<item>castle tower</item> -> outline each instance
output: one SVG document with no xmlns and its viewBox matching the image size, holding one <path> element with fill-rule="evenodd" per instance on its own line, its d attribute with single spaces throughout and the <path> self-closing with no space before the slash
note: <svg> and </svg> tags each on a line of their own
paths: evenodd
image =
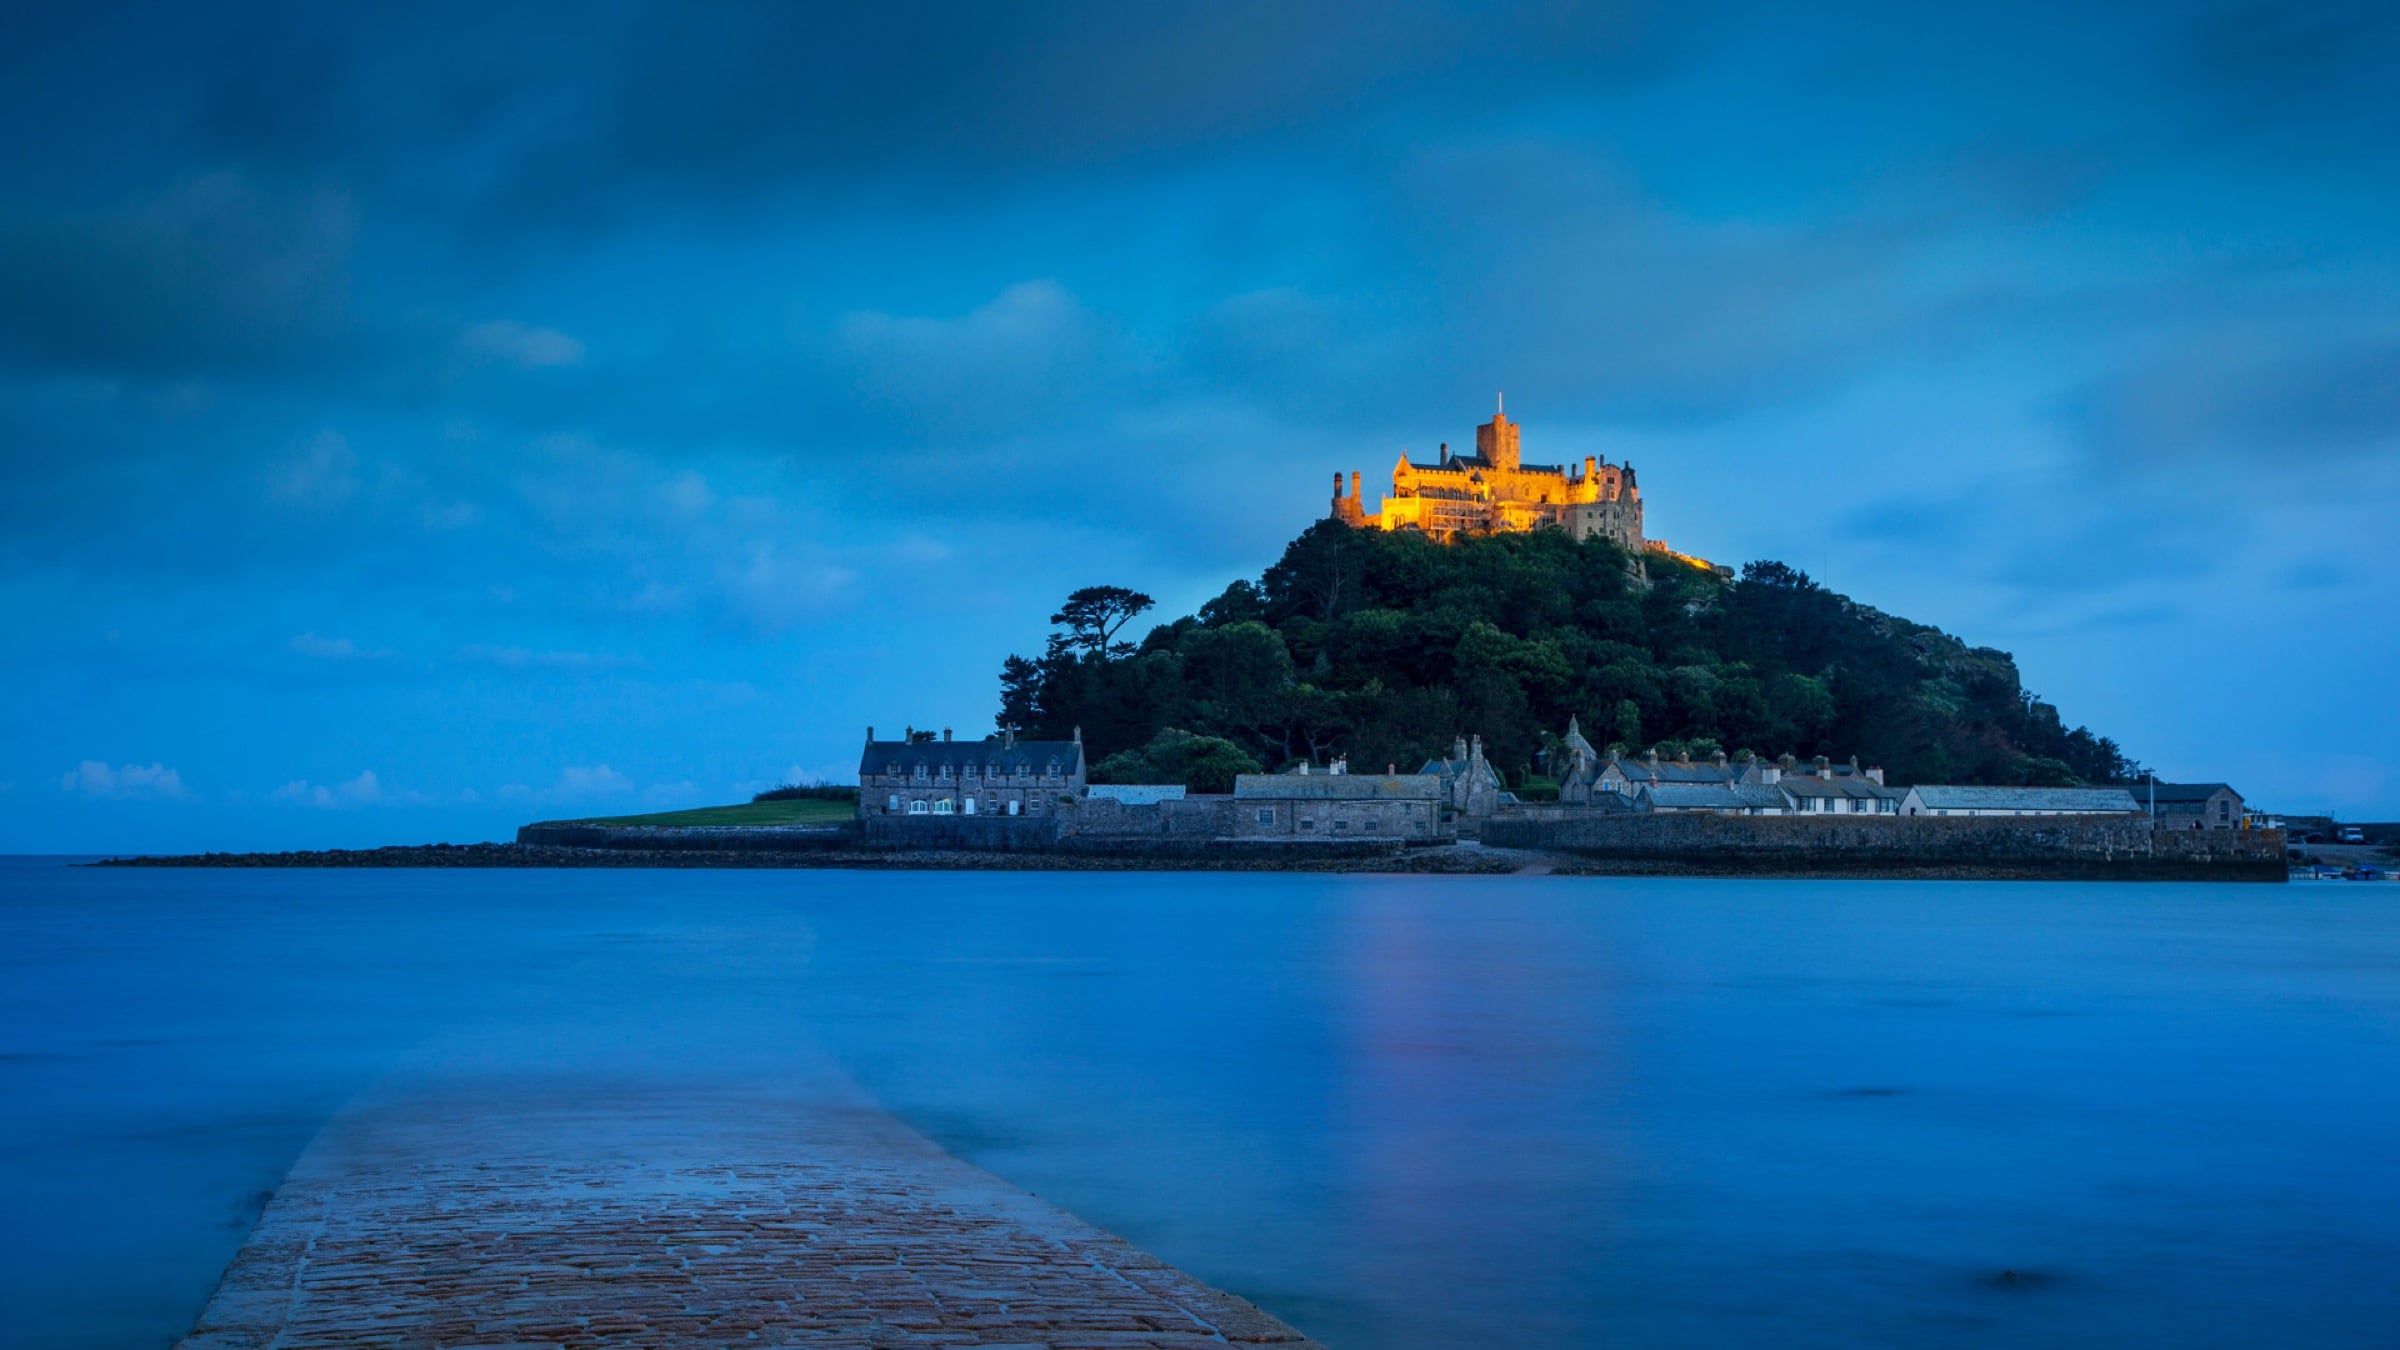
<svg viewBox="0 0 2400 1350">
<path fill-rule="evenodd" d="M 1506 419 L 1504 411 L 1496 410 L 1493 420 L 1477 427 L 1477 454 L 1489 465 L 1502 471 L 1516 471 L 1520 464 L 1519 437 L 1520 427 Z"/>
</svg>

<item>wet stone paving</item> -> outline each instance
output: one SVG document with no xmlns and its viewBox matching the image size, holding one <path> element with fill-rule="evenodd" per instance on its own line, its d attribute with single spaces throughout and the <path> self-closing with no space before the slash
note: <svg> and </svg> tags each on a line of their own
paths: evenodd
<svg viewBox="0 0 2400 1350">
<path fill-rule="evenodd" d="M 520 1087 L 386 1092 L 346 1110 L 306 1151 L 270 1202 L 181 1350 L 303 1350 L 307 1347 L 1021 1347 L 1060 1350 L 1181 1350 L 1234 1345 L 1314 1346 L 1285 1324 L 956 1158 L 856 1096 L 682 1093 Z"/>
</svg>

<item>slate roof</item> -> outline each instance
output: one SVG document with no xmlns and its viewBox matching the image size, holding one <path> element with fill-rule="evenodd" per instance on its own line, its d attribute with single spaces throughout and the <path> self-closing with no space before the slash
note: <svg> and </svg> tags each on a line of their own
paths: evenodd
<svg viewBox="0 0 2400 1350">
<path fill-rule="evenodd" d="M 1910 790 L 1926 809 L 1965 809 L 2039 811 L 2091 814 L 2135 813 L 2140 809 L 2132 795 L 2122 788 L 2059 788 L 1920 785 Z"/>
<path fill-rule="evenodd" d="M 2238 801 L 2242 795 L 2225 783 L 2173 784 L 2159 781 L 2155 786 L 2155 800 L 2163 805 L 2171 803 L 2194 804 L 2205 802 L 2219 792 L 2231 793 Z M 2128 789 L 2137 801 L 2147 802 L 2154 785 L 2140 784 Z"/>
<path fill-rule="evenodd" d="M 1074 741 L 1017 741 L 1014 746 L 1006 749 L 998 739 L 982 741 L 871 742 L 863 749 L 859 773 L 913 775 L 921 763 L 929 777 L 940 777 L 943 764 L 950 764 L 953 774 L 964 772 L 969 765 L 981 767 L 998 764 L 1001 772 L 1014 776 L 1021 765 L 1031 774 L 1044 774 L 1054 762 L 1059 772 L 1070 776 L 1080 769 L 1083 745 Z"/>
<path fill-rule="evenodd" d="M 1775 786 L 1747 784 L 1645 784 L 1640 790 L 1653 809 L 1742 811 L 1751 810 L 1783 810 L 1789 806 L 1785 798 Z"/>
<path fill-rule="evenodd" d="M 1380 800 L 1439 800 L 1441 780 L 1434 774 L 1379 775 L 1314 773 L 1310 774 L 1237 774 L 1233 795 L 1238 799 Z"/>
<path fill-rule="evenodd" d="M 1877 784 L 1862 775 L 1854 777 L 1819 778 L 1812 775 L 1786 775 L 1767 790 L 1781 789 L 1795 799 L 1844 798 L 1859 800 L 1900 800 L 1906 796 L 1906 789 L 1889 787 Z"/>
<path fill-rule="evenodd" d="M 1087 798 L 1113 800 L 1128 805 L 1152 805 L 1164 800 L 1181 800 L 1186 797 L 1187 787 L 1181 784 L 1101 784 L 1089 786 L 1086 791 Z"/>
<path fill-rule="evenodd" d="M 1644 758 L 1620 757 L 1613 762 L 1622 774 L 1637 784 L 1655 780 L 1660 783 L 1701 784 L 1725 784 L 1739 776 L 1741 766 L 1729 765 L 1721 767 L 1711 761 L 1680 762 L 1662 759 L 1654 767 Z"/>
</svg>

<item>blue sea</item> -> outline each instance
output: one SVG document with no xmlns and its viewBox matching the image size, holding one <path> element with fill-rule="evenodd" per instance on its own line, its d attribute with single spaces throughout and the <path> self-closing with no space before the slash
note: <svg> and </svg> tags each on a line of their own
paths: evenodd
<svg viewBox="0 0 2400 1350">
<path fill-rule="evenodd" d="M 759 1076 L 831 1057 L 891 1109 L 963 1156 L 1348 1350 L 1457 1346 L 2400 1345 L 2400 888 L 1046 873 L 246 871 L 107 870 L 0 859 L 0 1326 L 10 1347 L 165 1347 L 187 1328 L 265 1197 L 320 1124 L 361 1088 L 430 1067 L 532 1077 L 597 1069 L 659 1083 Z"/>
</svg>

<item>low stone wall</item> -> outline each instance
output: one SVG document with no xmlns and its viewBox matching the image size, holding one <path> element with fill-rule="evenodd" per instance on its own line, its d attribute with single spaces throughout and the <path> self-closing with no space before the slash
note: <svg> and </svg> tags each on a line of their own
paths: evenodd
<svg viewBox="0 0 2400 1350">
<path fill-rule="evenodd" d="M 1226 795 L 1206 795 L 1142 804 L 1129 804 L 1103 798 L 1088 798 L 1078 803 L 1066 814 L 1067 831 L 1078 840 L 1185 839 L 1210 840 L 1234 834 L 1234 799 Z"/>
<path fill-rule="evenodd" d="M 1060 816 L 951 815 L 947 816 L 878 814 L 863 818 L 862 844 L 869 849 L 925 849 L 1003 852 L 1048 851 L 1056 847 L 1064 825 Z"/>
<path fill-rule="evenodd" d="M 1600 859 L 1672 864 L 1729 872 L 1853 872 L 1947 870 L 1962 874 L 2150 879 L 2285 880 L 2284 837 L 2280 831 L 2154 831 L 2145 822 L 2113 817 L 1988 818 L 1796 816 L 1742 817 L 1695 813 L 1588 816 L 1551 809 L 1498 815 L 1484 822 L 1481 839 L 1490 846 L 1567 852 Z"/>
<path fill-rule="evenodd" d="M 856 821 L 804 826 L 618 826 L 566 823 L 546 823 L 521 826 L 516 835 L 518 844 L 573 848 L 625 849 L 648 851 L 742 851 L 797 852 L 852 849 L 860 845 L 860 831 Z"/>
</svg>

